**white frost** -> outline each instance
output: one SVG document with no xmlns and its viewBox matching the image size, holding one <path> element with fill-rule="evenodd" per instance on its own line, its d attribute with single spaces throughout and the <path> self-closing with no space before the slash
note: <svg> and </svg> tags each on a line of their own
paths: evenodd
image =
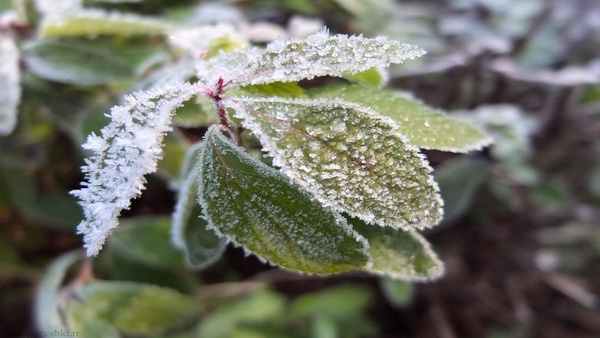
<svg viewBox="0 0 600 338">
<path fill-rule="evenodd" d="M 81 169 L 86 175 L 87 182 L 83 183 L 84 188 L 71 192 L 80 199 L 85 219 L 78 225 L 78 233 L 84 234 L 84 243 L 88 256 L 97 255 L 111 231 L 118 226 L 118 220 L 121 210 L 129 208 L 132 199 L 140 195 L 145 183 L 144 175 L 155 172 L 162 152 L 161 145 L 165 133 L 171 129 L 170 123 L 172 115 L 176 108 L 197 93 L 197 87 L 184 83 L 144 92 L 137 92 L 126 97 L 124 105 L 112 107 L 110 115 L 112 121 L 101 130 L 101 136 L 91 134 L 83 148 L 93 151 L 93 155 L 86 159 L 86 165 Z"/>
<path fill-rule="evenodd" d="M 0 34 L 0 88 L 3 88 L 0 91 L 0 135 L 7 135 L 11 133 L 16 126 L 18 109 L 21 94 L 20 83 L 19 60 L 19 52 L 14 40 L 7 36 Z"/>
</svg>

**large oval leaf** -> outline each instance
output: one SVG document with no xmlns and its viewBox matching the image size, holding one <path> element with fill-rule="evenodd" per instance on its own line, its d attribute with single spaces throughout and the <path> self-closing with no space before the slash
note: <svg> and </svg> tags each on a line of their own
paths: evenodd
<svg viewBox="0 0 600 338">
<path fill-rule="evenodd" d="M 370 246 L 370 253 L 373 259 L 373 263 L 366 271 L 402 280 L 427 280 L 440 277 L 444 271 L 443 263 L 437 257 L 424 237 L 415 231 L 404 231 L 381 227 L 374 225 L 369 225 L 358 219 L 349 219 L 355 230 L 368 239 Z"/>
<path fill-rule="evenodd" d="M 314 195 L 320 203 L 372 223 L 391 227 L 408 229 L 429 227 L 438 223 L 442 215 L 441 201 L 436 184 L 430 174 L 431 169 L 418 149 L 408 144 L 392 121 L 362 106 L 342 101 L 312 100 L 291 100 L 276 98 L 237 98 L 231 103 L 246 127 L 255 132 L 265 148 L 273 158 L 273 163 L 282 168 L 283 172 Z"/>
<path fill-rule="evenodd" d="M 378 89 L 372 87 L 353 85 L 342 85 L 338 86 L 328 86 L 314 89 L 309 92 L 310 96 L 319 98 L 340 99 L 360 104 L 373 109 L 379 113 L 392 119 L 398 124 L 400 133 L 408 137 L 411 144 L 422 148 L 458 152 L 464 152 L 479 149 L 491 143 L 491 138 L 479 129 L 454 119 L 440 111 L 427 106 L 421 102 L 395 91 Z"/>
<path fill-rule="evenodd" d="M 324 208 L 309 195 L 291 183 L 281 174 L 246 153 L 218 132 L 215 128 L 211 128 L 207 134 L 200 155 L 201 174 L 199 195 L 208 221 L 217 231 L 266 260 L 289 269 L 310 273 L 324 274 L 348 271 L 366 266 L 369 259 L 366 252 L 367 244 L 362 237 L 352 230 L 342 217 Z"/>
</svg>

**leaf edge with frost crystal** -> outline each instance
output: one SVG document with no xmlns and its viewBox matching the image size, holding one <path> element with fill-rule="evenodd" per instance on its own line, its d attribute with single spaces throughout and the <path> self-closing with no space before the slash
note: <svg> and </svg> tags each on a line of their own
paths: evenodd
<svg viewBox="0 0 600 338">
<path fill-rule="evenodd" d="M 321 76 L 330 76 L 341 77 L 348 74 L 354 74 L 366 71 L 374 67 L 386 68 L 391 64 L 399 64 L 406 60 L 414 59 L 425 54 L 424 50 L 417 46 L 399 42 L 380 36 L 373 38 L 366 38 L 361 35 L 348 36 L 340 34 L 331 36 L 325 28 L 305 38 L 279 39 L 268 44 L 265 49 L 251 48 L 236 52 L 224 54 L 210 60 L 210 66 L 207 74 L 198 74 L 209 83 L 215 83 L 218 78 L 222 77 L 226 83 L 231 82 L 238 86 L 262 84 L 274 82 L 295 82 Z"/>
<path fill-rule="evenodd" d="M 212 126 L 207 133 L 203 142 L 205 146 L 200 152 L 200 177 L 199 200 L 210 226 L 218 233 L 261 259 L 290 270 L 314 274 L 333 274 L 362 268 L 369 265 L 368 244 L 363 237 L 353 230 L 342 216 L 322 207 L 308 194 L 293 184 L 282 174 L 253 157 L 224 137 L 216 128 Z"/>
<path fill-rule="evenodd" d="M 357 85 L 333 85 L 314 89 L 308 92 L 309 97 L 331 99 L 336 98 L 360 104 L 373 109 L 379 113 L 392 119 L 398 124 L 400 133 L 409 138 L 411 144 L 424 149 L 428 149 L 462 153 L 474 150 L 480 150 L 492 142 L 492 138 L 480 129 L 458 120 L 436 109 L 428 107 L 420 101 L 400 92 Z"/>
<path fill-rule="evenodd" d="M 432 170 L 424 156 L 401 135 L 394 121 L 370 109 L 357 104 L 340 100 L 315 99 L 311 100 L 295 99 L 236 97 L 226 101 L 235 111 L 236 117 L 242 119 L 244 126 L 255 133 L 276 167 L 280 167 L 284 174 L 307 190 L 323 205 L 359 218 L 367 222 L 407 230 L 428 228 L 438 224 L 442 217 L 442 201 L 439 194 L 439 189 L 431 174 Z"/>
<path fill-rule="evenodd" d="M 87 180 L 81 189 L 72 191 L 71 194 L 79 198 L 84 212 L 84 220 L 77 226 L 77 232 L 84 235 L 84 245 L 88 256 L 96 256 L 112 230 L 118 226 L 118 218 L 122 209 L 128 209 L 132 199 L 140 195 L 145 183 L 145 175 L 156 171 L 157 163 L 161 156 L 162 150 L 161 146 L 165 133 L 171 130 L 171 119 L 174 112 L 182 103 L 196 94 L 199 88 L 188 83 L 179 83 L 145 92 L 141 91 L 126 96 L 123 105 L 113 107 L 110 112 L 111 122 L 101 130 L 101 136 L 90 134 L 82 148 L 92 151 L 92 155 L 85 160 L 86 164 L 82 169 Z"/>
<path fill-rule="evenodd" d="M 367 224 L 361 220 L 354 218 L 347 219 L 355 230 L 365 237 L 369 241 L 370 247 L 370 253 L 373 259 L 372 265 L 365 269 L 370 273 L 388 277 L 398 280 L 413 281 L 428 281 L 440 278 L 444 273 L 444 266 L 432 249 L 430 244 L 422 235 L 415 231 L 405 231 L 393 229 L 389 227 L 383 227 Z"/>
</svg>

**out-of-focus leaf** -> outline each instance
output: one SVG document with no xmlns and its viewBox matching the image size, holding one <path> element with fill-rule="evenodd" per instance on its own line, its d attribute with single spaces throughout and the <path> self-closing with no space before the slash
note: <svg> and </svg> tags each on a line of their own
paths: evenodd
<svg viewBox="0 0 600 338">
<path fill-rule="evenodd" d="M 437 257 L 424 237 L 415 231 L 405 231 L 393 229 L 389 227 L 383 227 L 367 224 L 361 220 L 352 218 L 350 222 L 358 232 L 368 240 L 370 245 L 370 253 L 373 259 L 373 264 L 366 269 L 367 271 L 397 279 L 411 281 L 429 280 L 440 277 L 444 271 L 443 263 Z"/>
<path fill-rule="evenodd" d="M 41 25 L 40 32 L 42 36 L 47 37 L 82 36 L 115 35 L 123 36 L 140 35 L 159 35 L 164 34 L 169 30 L 170 26 L 167 22 L 157 19 L 152 19 L 132 14 L 128 14 L 116 12 L 110 12 L 99 9 L 84 9 L 65 15 L 49 16 L 44 19 Z"/>
<path fill-rule="evenodd" d="M 383 69 L 376 68 L 372 68 L 361 73 L 351 74 L 345 74 L 344 78 L 351 81 L 362 85 L 369 86 L 376 88 L 380 88 L 386 84 L 387 80 L 387 72 Z"/>
<path fill-rule="evenodd" d="M 448 224 L 458 219 L 469 207 L 478 188 L 485 182 L 489 175 L 487 171 L 481 163 L 471 159 L 462 157 L 455 160 L 448 161 L 437 167 L 434 174 L 440 188 L 440 192 L 444 203 L 444 215 L 443 224 Z"/>
<path fill-rule="evenodd" d="M 391 278 L 384 277 L 379 279 L 379 284 L 385 298 L 393 305 L 399 307 L 403 307 L 407 305 L 411 300 L 414 294 L 414 288 L 412 283 L 402 280 L 398 280 Z"/>
<path fill-rule="evenodd" d="M 0 91 L 0 136 L 7 135 L 13 131 L 17 123 L 18 107 L 21 95 L 19 57 L 19 50 L 14 40 L 0 32 L 0 88 L 3 88 Z"/>
<path fill-rule="evenodd" d="M 174 178 L 179 176 L 185 155 L 190 147 L 190 143 L 181 132 L 176 130 L 166 134 L 163 143 L 163 158 L 158 163 L 158 174 L 159 174 L 165 177 L 169 180 L 173 180 Z"/>
<path fill-rule="evenodd" d="M 291 183 L 282 175 L 245 152 L 223 136 L 216 128 L 211 128 L 207 133 L 200 154 L 200 199 L 210 226 L 236 243 L 243 246 L 263 259 L 286 268 L 309 273 L 325 274 L 342 272 L 363 267 L 367 264 L 366 243 L 348 225 L 342 217 L 322 207 L 307 194 Z"/>
<path fill-rule="evenodd" d="M 77 290 L 76 297 L 72 297 L 66 305 L 66 320 L 72 330 L 82 332 L 83 328 L 90 323 L 97 322 L 105 323 L 119 330 L 122 334 L 136 336 L 163 336 L 168 332 L 193 322 L 199 313 L 194 299 L 170 289 L 149 285 L 127 282 L 96 282 L 84 285 Z"/>
<path fill-rule="evenodd" d="M 355 285 L 341 285 L 343 286 L 333 287 L 322 291 L 305 294 L 297 298 L 292 305 L 291 311 L 296 315 L 301 316 L 315 315 L 316 316 L 324 316 L 341 319 L 357 314 L 372 300 L 373 296 L 372 292 L 368 288 Z"/>
<path fill-rule="evenodd" d="M 307 96 L 303 88 L 302 88 L 297 84 L 293 82 L 276 82 L 267 84 L 251 85 L 245 86 L 238 89 L 233 89 L 227 93 L 234 96 L 239 95 L 257 96 L 268 97 L 273 96 L 289 98 L 306 98 Z"/>
<path fill-rule="evenodd" d="M 68 252 L 55 259 L 47 269 L 43 276 L 37 291 L 34 308 L 36 325 L 39 329 L 47 332 L 51 332 L 65 330 L 67 327 L 63 321 L 59 312 L 60 295 L 59 291 L 68 268 L 84 256 L 78 251 L 76 252 Z"/>
<path fill-rule="evenodd" d="M 321 204 L 370 222 L 397 228 L 409 229 L 433 227 L 441 218 L 441 201 L 428 164 L 417 148 L 409 144 L 395 123 L 371 110 L 355 103 L 336 100 L 314 99 L 250 98 L 244 97 L 232 102 L 237 116 L 243 119 L 243 125 L 255 133 L 273 160 L 274 165 L 282 168 L 282 172 L 312 194 Z"/>
<path fill-rule="evenodd" d="M 183 266 L 183 254 L 171 244 L 169 239 L 170 225 L 170 218 L 165 216 L 148 217 L 130 218 L 122 220 L 120 227 L 116 229 L 113 233 L 109 243 L 110 248 L 122 256 L 125 256 L 140 263 L 162 268 L 175 268 Z"/>
<path fill-rule="evenodd" d="M 278 294 L 268 290 L 260 290 L 241 300 L 235 300 L 218 308 L 213 314 L 204 318 L 198 330 L 198 337 L 209 338 L 234 337 L 233 331 L 245 324 L 264 322 L 278 318 L 284 313 L 284 307 L 285 301 L 283 297 Z M 261 334 L 260 337 L 266 337 Z M 241 335 L 239 337 L 247 337 Z M 241 332 L 237 331 L 238 335 Z"/>
<path fill-rule="evenodd" d="M 38 76 L 48 80 L 78 85 L 101 85 L 125 80 L 133 76 L 134 68 L 127 60 L 111 53 L 105 49 L 95 47 L 92 43 L 48 41 L 41 41 L 27 45 L 24 49 L 23 59 L 28 70 Z"/>
<path fill-rule="evenodd" d="M 409 143 L 422 148 L 458 152 L 463 152 L 480 149 L 490 143 L 491 139 L 482 131 L 463 122 L 458 121 L 443 113 L 427 106 L 417 100 L 393 91 L 361 86 L 343 85 L 345 86 L 330 86 L 314 89 L 309 92 L 310 96 L 319 98 L 340 99 L 360 104 L 394 120 L 398 124 L 400 133 L 409 138 Z"/>
</svg>

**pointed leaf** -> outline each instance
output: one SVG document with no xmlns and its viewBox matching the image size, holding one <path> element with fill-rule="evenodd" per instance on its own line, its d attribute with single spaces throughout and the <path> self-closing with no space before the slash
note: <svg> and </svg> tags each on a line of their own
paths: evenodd
<svg viewBox="0 0 600 338">
<path fill-rule="evenodd" d="M 480 149 L 485 146 L 490 144 L 491 138 L 479 129 L 468 124 L 454 119 L 450 116 L 427 106 L 419 101 L 397 92 L 356 85 L 342 85 L 340 86 L 330 86 L 312 89 L 309 93 L 311 97 L 337 99 L 353 102 L 369 107 L 381 114 L 392 119 L 398 124 L 400 133 L 408 137 L 410 143 L 421 148 L 458 152 L 463 152 Z"/>
<path fill-rule="evenodd" d="M 44 37 L 87 36 L 110 35 L 130 36 L 133 35 L 159 35 L 168 32 L 170 26 L 167 22 L 157 19 L 149 18 L 136 15 L 116 12 L 111 12 L 100 9 L 83 9 L 67 14 L 52 15 L 45 18 L 42 22 L 40 29 L 40 34 Z"/>
<path fill-rule="evenodd" d="M 200 156 L 201 173 L 200 200 L 204 207 L 204 212 L 211 226 L 221 233 L 264 259 L 289 269 L 310 273 L 326 274 L 346 271 L 364 267 L 367 263 L 366 244 L 361 237 L 356 235 L 341 216 L 323 208 L 307 194 L 291 183 L 282 175 L 245 152 L 219 133 L 215 128 L 211 128 L 206 136 Z"/>
<path fill-rule="evenodd" d="M 155 171 L 162 151 L 161 146 L 165 133 L 171 129 L 170 123 L 172 114 L 182 103 L 196 94 L 198 89 L 194 86 L 187 83 L 172 85 L 146 92 L 137 92 L 126 97 L 124 106 L 114 106 L 110 113 L 111 122 L 103 128 L 101 137 L 91 133 L 83 147 L 93 152 L 92 156 L 86 160 L 86 166 L 82 168 L 87 180 L 82 189 L 71 192 L 79 198 L 84 211 L 85 218 L 78 227 L 78 232 L 83 234 L 88 256 L 97 255 L 104 242 L 112 230 L 118 226 L 118 218 L 121 210 L 129 208 L 132 199 L 138 196 L 144 188 L 145 181 L 144 176 Z"/>
<path fill-rule="evenodd" d="M 444 271 L 443 264 L 431 249 L 429 244 L 426 239 L 415 231 L 407 231 L 397 230 L 387 227 L 381 227 L 374 225 L 370 225 L 358 219 L 353 218 L 349 220 L 353 227 L 369 241 L 370 247 L 370 253 L 373 258 L 373 264 L 365 270 L 367 271 L 401 280 L 414 281 L 435 279 L 441 276 Z"/>
<path fill-rule="evenodd" d="M 208 73 L 198 75 L 211 83 L 216 83 L 217 79 L 222 77 L 226 83 L 232 81 L 238 85 L 261 84 L 276 82 L 295 82 L 320 76 L 342 76 L 348 73 L 352 74 L 362 72 L 374 67 L 385 67 L 422 56 L 425 52 L 417 46 L 396 42 L 383 37 L 367 38 L 360 36 L 353 36 L 341 35 L 330 36 L 326 30 L 322 30 L 303 39 L 280 39 L 268 44 L 265 50 L 254 48 L 221 55 L 210 60 L 211 67 Z"/>
<path fill-rule="evenodd" d="M 21 95 L 20 79 L 19 58 L 19 51 L 15 42 L 12 38 L 6 36 L 0 32 L 0 88 L 3 88 L 0 91 L 0 136 L 7 135 L 11 133 L 15 127 L 17 122 L 18 106 Z"/>
<path fill-rule="evenodd" d="M 442 205 L 436 184 L 430 174 L 431 169 L 418 149 L 408 144 L 393 121 L 379 115 L 373 111 L 356 104 L 339 101 L 315 100 L 290 100 L 275 98 L 238 98 L 230 102 L 240 118 L 244 119 L 244 125 L 256 134 L 265 148 L 273 158 L 274 165 L 281 167 L 283 172 L 314 195 L 321 204 L 380 225 L 408 229 L 429 227 L 438 223 L 442 215 Z"/>
<path fill-rule="evenodd" d="M 66 317 L 70 328 L 81 331 L 85 324 L 91 322 L 99 322 L 108 324 L 117 329 L 126 336 L 164 336 L 168 332 L 194 321 L 198 314 L 197 307 L 194 299 L 170 289 L 155 286 L 129 282 L 97 282 L 84 285 L 77 291 L 76 297 L 71 298 L 66 306 Z"/>
<path fill-rule="evenodd" d="M 208 223 L 202 216 L 202 208 L 197 201 L 196 198 L 199 187 L 199 172 L 196 159 L 203 144 L 200 143 L 190 148 L 183 168 L 185 177 L 179 188 L 177 203 L 173 215 L 171 237 L 172 241 L 176 246 L 184 251 L 188 264 L 195 269 L 202 269 L 210 265 L 221 257 L 226 248 L 227 242 L 226 238 L 218 236 L 213 229 L 208 229 Z"/>
</svg>

